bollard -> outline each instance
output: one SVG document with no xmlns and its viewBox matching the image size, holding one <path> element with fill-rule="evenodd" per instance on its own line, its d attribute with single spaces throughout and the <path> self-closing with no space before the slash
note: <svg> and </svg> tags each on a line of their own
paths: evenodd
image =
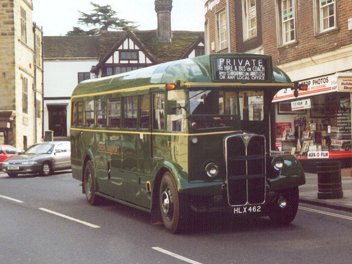
<svg viewBox="0 0 352 264">
<path fill-rule="evenodd" d="M 322 161 L 317 163 L 318 183 L 318 199 L 333 199 L 342 198 L 343 194 L 341 180 L 341 165 L 339 161 L 325 160 L 327 161 Z"/>
</svg>

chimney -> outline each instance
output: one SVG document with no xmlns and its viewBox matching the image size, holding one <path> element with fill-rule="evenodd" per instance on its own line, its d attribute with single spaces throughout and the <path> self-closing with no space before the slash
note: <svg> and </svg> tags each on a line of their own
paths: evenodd
<svg viewBox="0 0 352 264">
<path fill-rule="evenodd" d="M 157 35 L 159 39 L 160 42 L 171 42 L 172 35 L 171 26 L 171 16 L 172 4 L 172 0 L 155 0 L 155 10 L 157 14 Z"/>
</svg>

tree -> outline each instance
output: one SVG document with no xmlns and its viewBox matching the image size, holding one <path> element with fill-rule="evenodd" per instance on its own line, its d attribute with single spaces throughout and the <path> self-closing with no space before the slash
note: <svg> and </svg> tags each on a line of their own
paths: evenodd
<svg viewBox="0 0 352 264">
<path fill-rule="evenodd" d="M 103 31 L 108 31 L 109 29 L 116 30 L 131 30 L 136 28 L 133 22 L 118 18 L 116 11 L 114 11 L 110 5 L 105 5 L 101 6 L 92 2 L 90 4 L 94 7 L 91 13 L 78 12 L 82 15 L 78 18 L 78 23 L 87 26 L 88 28 L 93 27 L 93 28 L 88 30 L 84 30 L 79 27 L 73 27 L 73 30 L 66 33 L 68 36 L 79 35 L 99 35 Z"/>
</svg>

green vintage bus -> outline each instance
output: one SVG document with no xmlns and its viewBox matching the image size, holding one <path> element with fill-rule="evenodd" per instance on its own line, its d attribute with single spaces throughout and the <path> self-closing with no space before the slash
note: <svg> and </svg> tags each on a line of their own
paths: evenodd
<svg viewBox="0 0 352 264">
<path fill-rule="evenodd" d="M 90 204 L 95 205 L 104 197 L 151 213 L 152 223 L 162 222 L 166 229 L 174 233 L 187 228 L 188 220 L 196 214 L 211 212 L 229 212 L 233 215 L 250 214 L 269 217 L 274 223 L 287 224 L 294 220 L 298 207 L 298 186 L 305 183 L 304 172 L 299 162 L 292 156 L 274 152 L 274 132 L 275 112 L 271 103 L 273 97 L 278 90 L 288 88 L 299 89 L 284 72 L 273 66 L 271 56 L 247 54 L 219 54 L 174 61 L 130 72 L 82 82 L 73 91 L 71 103 L 71 144 L 73 177 L 82 182 L 82 190 Z"/>
</svg>

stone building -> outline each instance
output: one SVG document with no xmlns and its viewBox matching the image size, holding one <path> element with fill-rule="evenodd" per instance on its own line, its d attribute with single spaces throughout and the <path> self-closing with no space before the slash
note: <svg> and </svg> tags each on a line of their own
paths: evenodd
<svg viewBox="0 0 352 264">
<path fill-rule="evenodd" d="M 273 99 L 276 110 L 276 142 L 277 149 L 294 153 L 305 163 L 309 159 L 313 160 L 317 157 L 324 157 L 330 159 L 339 159 L 343 161 L 342 165 L 352 165 L 352 133 L 351 117 L 352 94 L 352 9 L 351 0 L 314 0 L 310 1 L 296 0 L 207 0 L 205 4 L 205 40 L 207 53 L 246 52 L 271 55 L 274 63 L 287 73 L 293 81 L 308 84 L 308 90 L 299 92 L 298 98 L 290 89 L 281 90 Z"/>
<path fill-rule="evenodd" d="M 42 32 L 32 20 L 33 5 L 32 0 L 1 0 L 0 5 L 0 92 L 0 144 L 10 144 L 20 149 L 24 149 L 42 139 L 42 106 L 43 86 L 42 53 Z"/>
<path fill-rule="evenodd" d="M 192 31 L 172 31 L 171 22 L 172 0 L 155 0 L 155 8 L 158 24 L 156 30 L 114 31 L 107 31 L 97 36 L 44 36 L 44 43 L 45 84 L 44 101 L 44 130 L 53 130 L 55 138 L 69 136 L 69 104 L 72 91 L 78 83 L 86 79 L 107 76 L 146 67 L 168 61 L 197 56 L 204 54 L 204 32 Z"/>
</svg>

